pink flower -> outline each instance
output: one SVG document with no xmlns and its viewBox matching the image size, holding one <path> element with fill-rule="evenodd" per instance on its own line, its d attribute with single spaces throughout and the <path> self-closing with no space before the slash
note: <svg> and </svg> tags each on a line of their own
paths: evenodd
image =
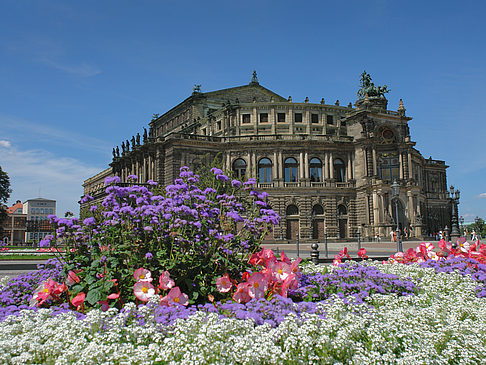
<svg viewBox="0 0 486 365">
<path fill-rule="evenodd" d="M 170 290 L 170 291 L 167 296 L 163 297 L 160 302 L 161 305 L 165 305 L 168 306 L 177 304 L 187 306 L 188 304 L 188 296 L 180 291 L 179 287 L 175 287 Z"/>
<path fill-rule="evenodd" d="M 226 274 L 216 280 L 216 285 L 219 292 L 224 293 L 229 292 L 231 289 L 233 285 L 230 279 L 228 274 L 226 272 Z"/>
<path fill-rule="evenodd" d="M 151 272 L 149 270 L 142 268 L 136 269 L 133 275 L 136 281 L 143 281 L 150 282 L 153 280 L 151 276 Z"/>
<path fill-rule="evenodd" d="M 249 284 L 245 282 L 246 283 L 242 283 L 238 284 L 236 291 L 233 296 L 232 299 L 239 303 L 246 303 L 251 300 L 251 298 L 248 291 L 249 291 Z"/>
<path fill-rule="evenodd" d="M 334 256 L 333 265 L 335 266 L 339 266 L 341 263 L 341 256 L 337 255 Z"/>
<path fill-rule="evenodd" d="M 249 279 L 247 283 L 248 283 L 248 294 L 251 298 L 255 298 L 258 299 L 263 298 L 267 289 L 269 284 L 267 275 L 260 273 L 254 273 Z"/>
<path fill-rule="evenodd" d="M 253 254 L 250 259 L 249 263 L 255 266 L 268 266 L 270 262 L 271 263 L 276 261 L 275 255 L 271 249 L 267 249 L 263 248 L 260 252 L 256 253 Z"/>
<path fill-rule="evenodd" d="M 357 255 L 362 258 L 368 258 L 368 256 L 366 254 L 367 252 L 365 248 L 362 248 L 358 251 Z"/>
<path fill-rule="evenodd" d="M 133 289 L 134 291 L 134 295 L 140 300 L 145 302 L 149 300 L 151 297 L 155 295 L 155 290 L 154 286 L 147 281 L 140 281 L 135 284 L 134 285 Z"/>
<path fill-rule="evenodd" d="M 350 257 L 347 251 L 347 247 L 345 247 L 339 252 L 339 256 L 341 259 L 345 257 L 350 258 Z"/>
<path fill-rule="evenodd" d="M 281 261 L 286 263 L 290 265 L 291 263 L 290 259 L 287 256 L 284 252 L 283 250 L 281 253 L 281 259 L 280 259 Z"/>
<path fill-rule="evenodd" d="M 299 256 L 297 259 L 293 261 L 290 267 L 291 268 L 291 272 L 296 275 L 297 278 L 300 278 L 302 274 L 301 273 L 299 266 L 299 265 L 302 260 Z"/>
<path fill-rule="evenodd" d="M 273 271 L 273 275 L 276 280 L 280 283 L 282 283 L 287 277 L 289 275 L 292 273 L 291 268 L 291 266 L 283 262 L 275 262 L 270 265 L 270 267 Z"/>
<path fill-rule="evenodd" d="M 297 289 L 298 285 L 298 281 L 295 274 L 292 274 L 288 276 L 287 277 L 284 281 L 280 290 L 279 294 L 284 297 L 287 297 L 288 290 L 291 289 Z"/>
<path fill-rule="evenodd" d="M 77 274 L 78 273 L 82 271 L 80 270 L 72 270 L 70 271 L 69 271 L 66 279 L 66 283 L 69 287 L 70 286 L 76 283 L 79 283 L 81 280 Z"/>
<path fill-rule="evenodd" d="M 174 287 L 175 283 L 174 282 L 170 277 L 170 275 L 168 271 L 165 271 L 160 275 L 159 280 L 159 288 L 164 289 L 162 290 L 167 290 Z"/>
<path fill-rule="evenodd" d="M 72 304 L 79 310 L 83 304 L 85 300 L 85 296 L 87 296 L 82 292 L 81 292 L 75 296 L 71 301 Z"/>
<path fill-rule="evenodd" d="M 120 294 L 118 293 L 113 293 L 109 295 L 106 297 L 109 299 L 115 299 L 119 298 Z"/>
</svg>

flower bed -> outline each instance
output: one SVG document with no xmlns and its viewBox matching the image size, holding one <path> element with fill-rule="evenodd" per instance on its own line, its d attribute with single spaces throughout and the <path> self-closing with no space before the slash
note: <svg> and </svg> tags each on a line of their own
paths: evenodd
<svg viewBox="0 0 486 365">
<path fill-rule="evenodd" d="M 320 266 L 289 259 L 283 252 L 277 259 L 271 250 L 259 247 L 262 239 L 279 218 L 266 204 L 267 195 L 253 190 L 254 180 L 243 182 L 232 180 L 216 167 L 205 179 L 211 187 L 200 186 L 199 177 L 183 167 L 180 178 L 158 195 L 141 186 L 118 187 L 115 178 L 107 181 L 107 197 L 101 206 L 91 206 L 92 216 L 80 221 L 74 218 L 52 218 L 57 227 L 53 235 L 41 243 L 58 256 L 34 272 L 0 283 L 0 362 L 16 364 L 37 363 L 342 363 L 481 363 L 486 347 L 485 331 L 486 327 L 486 245 L 462 243 L 457 249 L 441 240 L 438 253 L 426 242 L 404 253 L 397 253 L 384 263 L 370 261 L 341 263 L 342 259 L 349 256 L 345 247 L 335 258 L 333 266 Z M 58 239 L 66 249 L 59 250 Z M 366 250 L 358 253 L 366 259 Z"/>
<path fill-rule="evenodd" d="M 377 362 L 410 364 L 421 363 L 426 359 L 433 363 L 481 363 L 486 346 L 485 332 L 486 326 L 486 301 L 476 295 L 477 282 L 457 270 L 447 273 L 415 264 L 405 265 L 385 265 L 375 262 L 366 262 L 364 266 L 350 263 L 348 269 L 308 265 L 303 268 L 305 278 L 318 273 L 326 275 L 341 271 L 378 270 L 386 276 L 393 275 L 416 284 L 420 288 L 413 296 L 372 292 L 360 303 L 351 303 L 333 292 L 327 299 L 316 303 L 298 302 L 278 297 L 269 302 L 262 299 L 243 304 L 229 303 L 212 305 L 164 307 L 150 301 L 148 305 L 127 304 L 121 311 L 115 309 L 90 311 L 84 319 L 77 319 L 73 311 L 62 313 L 57 309 L 24 310 L 17 316 L 11 316 L 0 322 L 0 361 L 7 363 L 21 363 L 76 362 L 88 364 L 126 362 L 135 363 L 158 362 L 162 363 L 195 362 L 251 363 L 308 362 L 322 363 L 343 362 L 350 363 Z"/>
</svg>

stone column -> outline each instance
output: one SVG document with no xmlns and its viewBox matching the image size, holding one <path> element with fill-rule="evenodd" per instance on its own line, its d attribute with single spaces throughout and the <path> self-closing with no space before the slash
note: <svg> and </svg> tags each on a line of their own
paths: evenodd
<svg viewBox="0 0 486 365">
<path fill-rule="evenodd" d="M 333 163 L 333 152 L 329 152 L 329 169 L 330 179 L 332 179 L 334 178 Z"/>
<path fill-rule="evenodd" d="M 378 223 L 379 219 L 379 205 L 377 192 L 375 191 L 372 196 L 373 206 L 373 224 L 375 227 Z"/>
<path fill-rule="evenodd" d="M 283 169 L 283 160 L 282 151 L 278 151 L 278 169 L 280 182 L 280 186 L 283 186 L 283 176 L 284 178 Z"/>
<path fill-rule="evenodd" d="M 301 181 L 305 178 L 304 175 L 304 154 L 305 153 L 301 152 L 299 154 L 299 181 Z"/>
<path fill-rule="evenodd" d="M 306 151 L 304 155 L 304 177 L 305 179 L 309 179 L 309 163 L 308 152 Z"/>
<path fill-rule="evenodd" d="M 400 170 L 399 168 L 400 176 L 401 181 L 404 177 L 404 170 L 402 153 L 400 150 L 399 155 L 399 160 Z"/>
<path fill-rule="evenodd" d="M 249 169 L 251 169 L 251 176 L 257 178 L 258 178 L 258 167 L 256 159 L 256 156 L 254 151 L 251 151 L 250 154 L 250 164 Z"/>
<path fill-rule="evenodd" d="M 254 132 L 257 136 L 259 134 L 258 131 L 259 127 L 259 123 L 258 119 L 257 110 L 255 106 L 252 110 L 252 117 L 254 121 Z"/>
<path fill-rule="evenodd" d="M 352 161 L 351 154 L 349 151 L 348 156 L 348 175 L 347 180 L 353 179 L 352 178 L 352 164 L 351 159 Z"/>
<path fill-rule="evenodd" d="M 274 167 L 272 170 L 272 181 L 275 181 L 278 177 L 278 170 L 279 166 L 277 154 L 276 150 L 273 154 L 273 161 Z"/>
<path fill-rule="evenodd" d="M 378 175 L 377 170 L 377 160 L 376 147 L 373 147 L 372 151 L 373 161 L 373 175 L 376 176 Z"/>
<path fill-rule="evenodd" d="M 410 150 L 408 153 L 408 173 L 409 171 L 408 177 L 409 179 L 413 179 L 413 175 L 412 162 L 412 158 Z"/>
<path fill-rule="evenodd" d="M 409 219 L 412 223 L 413 222 L 415 221 L 414 217 L 415 218 L 413 202 L 413 196 L 411 191 L 408 191 L 407 194 L 408 198 L 409 214 Z"/>
<path fill-rule="evenodd" d="M 277 124 L 276 119 L 275 108 L 271 108 L 269 114 L 269 120 L 272 124 L 272 134 L 277 134 Z"/>
<path fill-rule="evenodd" d="M 325 179 L 329 179 L 329 163 L 328 158 L 329 160 L 328 153 L 329 152 L 325 152 L 324 155 L 324 177 Z"/>
</svg>

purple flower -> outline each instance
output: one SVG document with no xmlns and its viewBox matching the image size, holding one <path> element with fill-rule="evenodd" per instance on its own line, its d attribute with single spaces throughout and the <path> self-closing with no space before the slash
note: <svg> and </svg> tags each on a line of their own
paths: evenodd
<svg viewBox="0 0 486 365">
<path fill-rule="evenodd" d="M 128 175 L 127 178 L 127 180 L 136 180 L 138 179 L 137 175 L 135 175 L 131 174 L 133 175 Z"/>
<path fill-rule="evenodd" d="M 147 182 L 148 184 L 154 186 L 159 184 L 151 179 L 150 178 Z"/>
<path fill-rule="evenodd" d="M 223 171 L 221 169 L 214 167 L 209 171 L 213 172 L 214 175 L 223 175 Z"/>
<path fill-rule="evenodd" d="M 94 225 L 96 224 L 96 221 L 94 217 L 89 217 L 83 220 L 83 224 L 87 226 Z"/>
<path fill-rule="evenodd" d="M 231 183 L 232 186 L 236 188 L 239 188 L 240 187 L 242 183 L 238 180 L 232 180 Z"/>
<path fill-rule="evenodd" d="M 144 229 L 144 231 L 149 232 L 153 232 L 153 228 L 150 226 L 145 226 Z"/>
<path fill-rule="evenodd" d="M 92 212 L 96 211 L 98 207 L 95 205 L 94 205 L 90 207 L 90 211 Z"/>
<path fill-rule="evenodd" d="M 104 185 L 109 185 L 113 183 L 117 184 L 118 183 L 122 180 L 117 176 L 112 176 L 114 177 L 109 177 L 105 178 L 104 183 L 106 184 Z"/>
<path fill-rule="evenodd" d="M 152 260 L 153 256 L 152 253 L 148 252 L 145 254 L 145 258 L 148 260 Z"/>
</svg>

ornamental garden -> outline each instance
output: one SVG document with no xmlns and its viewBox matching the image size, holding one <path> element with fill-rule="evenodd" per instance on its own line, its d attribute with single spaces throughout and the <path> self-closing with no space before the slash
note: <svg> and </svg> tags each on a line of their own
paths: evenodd
<svg viewBox="0 0 486 365">
<path fill-rule="evenodd" d="M 216 167 L 202 179 L 184 166 L 177 181 L 163 189 L 137 186 L 121 187 L 117 177 L 105 180 L 107 195 L 102 204 L 91 206 L 91 216 L 81 221 L 72 217 L 50 217 L 58 228 L 41 243 L 56 255 L 35 271 L 0 282 L 0 361 L 7 364 L 72 363 L 92 364 L 109 363 L 236 363 L 390 363 L 395 364 L 428 363 L 438 364 L 483 363 L 486 345 L 486 244 L 462 242 L 457 248 L 441 240 L 437 247 L 423 242 L 415 249 L 397 253 L 384 263 L 371 260 L 340 262 L 348 254 L 344 248 L 336 257 L 332 266 L 315 265 L 299 259 L 292 261 L 283 253 L 276 257 L 272 251 L 259 245 L 280 218 L 266 203 L 267 193 L 255 191 L 256 182 L 233 180 Z M 365 250 L 358 253 L 366 259 Z"/>
</svg>

